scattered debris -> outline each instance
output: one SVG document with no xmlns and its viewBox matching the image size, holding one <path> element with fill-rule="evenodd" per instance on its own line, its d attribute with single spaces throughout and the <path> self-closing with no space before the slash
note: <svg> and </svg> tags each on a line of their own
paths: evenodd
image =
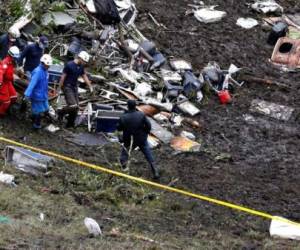
<svg viewBox="0 0 300 250">
<path fill-rule="evenodd" d="M 272 237 L 288 239 L 295 240 L 300 240 L 300 229 L 299 224 L 297 224 L 284 218 L 280 217 L 274 217 L 271 222 L 270 228 L 269 230 Z"/>
<path fill-rule="evenodd" d="M 226 16 L 226 12 L 222 11 L 214 10 L 216 9 L 214 8 L 218 6 L 209 6 L 210 7 L 205 7 L 194 11 L 194 15 L 198 21 L 205 23 L 211 23 L 220 21 L 220 20 Z"/>
<path fill-rule="evenodd" d="M 184 137 L 191 140 L 195 140 L 196 138 L 196 137 L 193 133 L 185 131 L 182 131 L 180 135 L 182 137 Z"/>
<path fill-rule="evenodd" d="M 51 163 L 53 163 L 54 159 L 48 156 L 47 156 L 37 153 L 31 151 L 20 147 L 11 146 L 7 146 L 5 149 L 5 165 L 11 165 L 22 171 L 37 176 L 35 175 L 45 174 L 49 171 L 51 167 Z"/>
<path fill-rule="evenodd" d="M 270 13 L 275 13 L 277 12 L 282 13 L 283 11 L 283 7 L 282 7 L 273 0 L 257 0 L 253 5 L 252 3 L 251 8 L 259 12 L 261 12 L 265 14 Z"/>
<path fill-rule="evenodd" d="M 182 152 L 199 152 L 200 150 L 201 145 L 200 144 L 185 137 L 174 137 L 171 142 L 171 147 L 177 151 Z"/>
<path fill-rule="evenodd" d="M 150 118 L 149 119 L 151 123 L 152 128 L 151 133 L 152 134 L 156 137 L 162 142 L 166 144 L 170 143 L 172 139 L 174 136 L 173 134 L 158 124 L 154 119 Z"/>
<path fill-rule="evenodd" d="M 276 119 L 286 121 L 290 119 L 294 110 L 294 108 L 289 107 L 268 102 L 256 99 L 252 101 L 250 111 L 259 113 L 265 115 L 269 116 Z"/>
<path fill-rule="evenodd" d="M 71 16 L 64 12 L 49 12 L 51 13 L 46 13 L 42 18 L 42 24 L 45 26 L 47 26 L 51 24 L 49 23 L 53 23 L 57 26 L 64 26 L 71 25 L 75 23 L 75 19 Z"/>
<path fill-rule="evenodd" d="M 16 185 L 14 181 L 15 177 L 13 175 L 7 174 L 6 174 L 1 171 L 0 174 L 0 182 L 13 186 L 17 186 Z"/>
<path fill-rule="evenodd" d="M 239 26 L 245 29 L 250 29 L 258 25 L 259 24 L 258 21 L 252 18 L 239 18 L 236 23 Z"/>
<path fill-rule="evenodd" d="M 4 216 L 0 216 L 0 224 L 9 224 L 11 221 L 12 220 L 8 217 Z"/>
<path fill-rule="evenodd" d="M 276 65 L 280 66 L 284 66 L 292 70 L 298 68 L 300 68 L 300 52 L 299 54 L 300 48 L 300 39 L 296 40 L 286 37 L 285 37 L 278 39 L 278 40 L 276 44 L 271 58 L 271 62 Z"/>
<path fill-rule="evenodd" d="M 49 132 L 54 133 L 60 130 L 61 129 L 53 124 L 49 124 L 46 128 L 45 126 L 45 130 Z"/>
<path fill-rule="evenodd" d="M 102 235 L 102 232 L 99 225 L 94 219 L 86 217 L 84 220 L 84 223 L 86 227 L 88 230 L 89 234 L 94 236 L 95 237 L 100 236 L 98 235 Z"/>
<path fill-rule="evenodd" d="M 40 213 L 39 217 L 40 221 L 44 221 L 45 217 L 44 213 Z"/>
<path fill-rule="evenodd" d="M 171 66 L 173 70 L 178 71 L 191 71 L 192 69 L 192 65 L 188 62 L 184 60 L 180 59 L 174 59 L 170 60 L 170 66 Z"/>
<path fill-rule="evenodd" d="M 177 105 L 179 109 L 183 112 L 192 116 L 194 116 L 200 113 L 200 110 L 194 105 L 189 101 L 187 100 Z"/>
</svg>

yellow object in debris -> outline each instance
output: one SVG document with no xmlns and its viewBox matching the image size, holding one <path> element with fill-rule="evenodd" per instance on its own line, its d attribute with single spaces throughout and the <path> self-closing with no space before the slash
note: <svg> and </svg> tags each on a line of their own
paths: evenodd
<svg viewBox="0 0 300 250">
<path fill-rule="evenodd" d="M 171 147 L 177 151 L 188 152 L 196 152 L 200 150 L 200 144 L 187 138 L 183 137 L 174 137 L 171 141 Z"/>
</svg>

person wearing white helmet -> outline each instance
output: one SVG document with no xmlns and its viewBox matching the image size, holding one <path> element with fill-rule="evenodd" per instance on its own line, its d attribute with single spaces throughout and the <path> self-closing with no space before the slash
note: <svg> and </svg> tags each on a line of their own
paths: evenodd
<svg viewBox="0 0 300 250">
<path fill-rule="evenodd" d="M 17 64 L 20 54 L 18 47 L 14 46 L 9 49 L 8 54 L 1 62 L 0 65 L 0 115 L 2 116 L 6 114 L 10 106 L 15 102 L 17 98 L 17 94 L 15 89 L 13 85 L 14 77 L 14 73 L 15 67 Z"/>
<path fill-rule="evenodd" d="M 23 47 L 20 40 L 20 31 L 16 28 L 12 26 L 7 33 L 6 33 L 1 36 L 0 37 L 0 60 L 1 60 L 6 57 L 7 54 L 10 47 L 15 46 L 16 46 L 20 49 Z"/>
<path fill-rule="evenodd" d="M 66 99 L 67 107 L 62 109 L 63 110 L 58 110 L 58 116 L 59 120 L 62 120 L 65 114 L 68 114 L 68 118 L 66 128 L 75 127 L 75 120 L 77 116 L 78 110 L 78 101 L 79 103 L 78 94 L 78 78 L 81 76 L 86 84 L 87 84 L 91 93 L 93 92 L 93 87 L 85 71 L 84 67 L 89 61 L 90 57 L 88 53 L 82 50 L 74 60 L 67 63 L 64 68 L 63 73 L 60 80 L 60 87 L 62 90 Z"/>
<path fill-rule="evenodd" d="M 43 113 L 47 113 L 49 111 L 48 96 L 48 68 L 52 65 L 53 61 L 51 55 L 45 53 L 41 58 L 41 62 L 39 66 L 33 70 L 30 82 L 24 94 L 26 99 L 31 100 L 31 107 L 33 122 L 33 129 L 41 129 L 41 117 Z"/>
</svg>

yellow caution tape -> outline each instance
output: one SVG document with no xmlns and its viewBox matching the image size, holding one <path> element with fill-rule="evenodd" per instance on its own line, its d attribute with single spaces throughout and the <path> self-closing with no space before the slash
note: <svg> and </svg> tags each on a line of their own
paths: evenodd
<svg viewBox="0 0 300 250">
<path fill-rule="evenodd" d="M 194 198 L 196 199 L 205 201 L 235 210 L 244 212 L 252 215 L 261 217 L 265 219 L 275 220 L 279 221 L 300 227 L 300 224 L 295 222 L 260 211 L 237 205 L 231 203 L 201 195 L 180 189 L 164 185 L 151 181 L 136 177 L 116 171 L 92 164 L 88 163 L 65 156 L 56 153 L 41 149 L 37 148 L 24 144 L 2 137 L 0 137 L 0 141 L 32 150 L 33 151 L 37 152 L 68 162 L 73 163 L 80 166 L 92 169 L 106 173 L 116 176 L 125 178 L 130 180 L 136 182 L 144 184 L 164 190 L 175 193 L 181 194 L 185 196 Z"/>
</svg>

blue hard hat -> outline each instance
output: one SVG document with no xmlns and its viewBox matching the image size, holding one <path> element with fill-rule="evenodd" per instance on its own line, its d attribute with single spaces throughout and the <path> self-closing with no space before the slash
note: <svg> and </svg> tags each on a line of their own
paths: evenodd
<svg viewBox="0 0 300 250">
<path fill-rule="evenodd" d="M 39 39 L 40 46 L 41 45 L 45 48 L 47 48 L 49 44 L 49 40 L 48 39 L 46 36 L 40 36 Z"/>
</svg>

